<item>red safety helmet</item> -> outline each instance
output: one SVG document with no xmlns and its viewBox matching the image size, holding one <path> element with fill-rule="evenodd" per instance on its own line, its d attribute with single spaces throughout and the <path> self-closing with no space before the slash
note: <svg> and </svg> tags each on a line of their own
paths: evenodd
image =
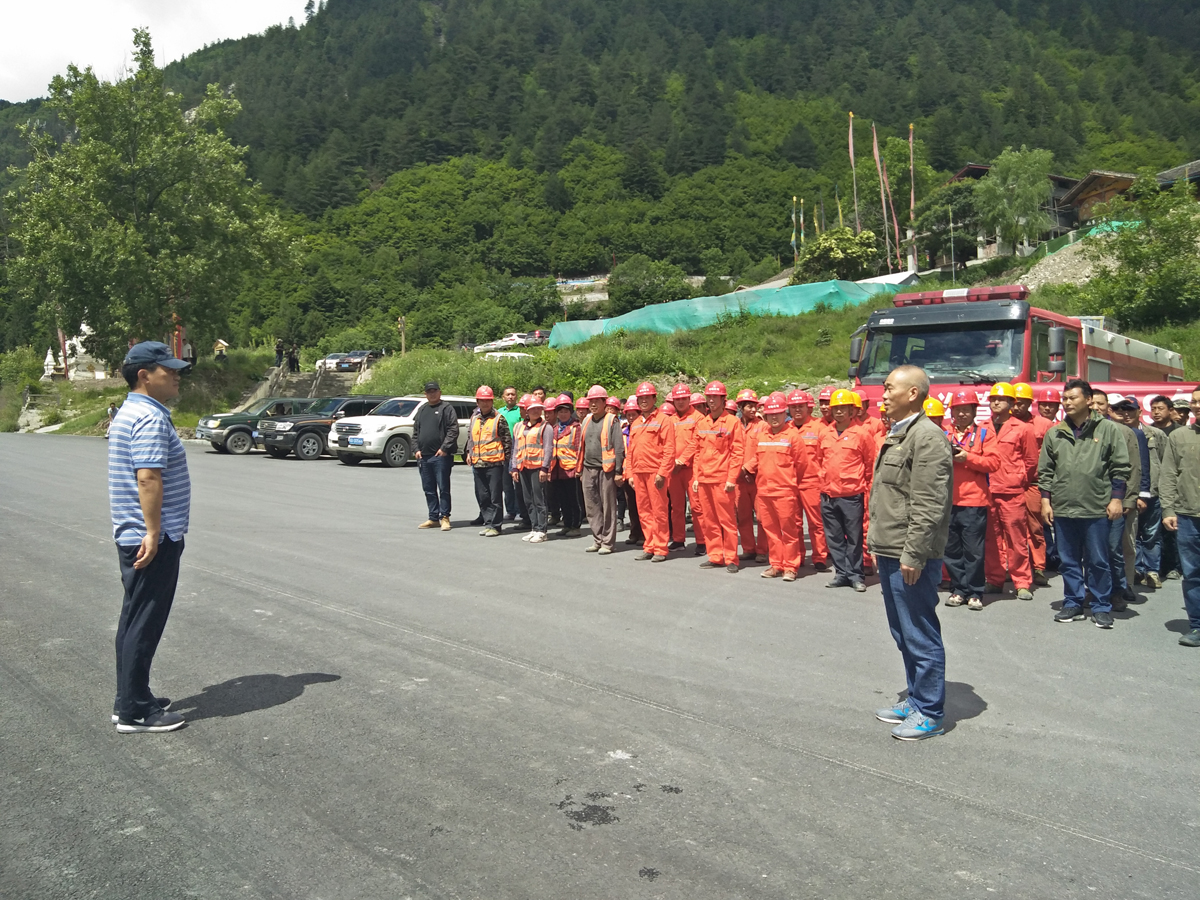
<svg viewBox="0 0 1200 900">
<path fill-rule="evenodd" d="M 1061 394 L 1057 389 L 1051 388 L 1045 388 L 1038 392 L 1037 400 L 1041 403 L 1052 403 L 1056 404 L 1061 403 Z"/>
<path fill-rule="evenodd" d="M 745 402 L 751 402 L 758 403 L 759 398 L 755 392 L 751 389 L 743 389 L 736 395 L 736 402 L 740 403 Z"/>
<path fill-rule="evenodd" d="M 726 411 L 733 414 L 737 414 L 738 410 L 736 401 L 732 400 L 727 400 L 725 406 Z"/>
<path fill-rule="evenodd" d="M 532 394 L 528 393 L 522 395 L 518 402 L 518 409 L 528 409 L 529 406 L 533 399 Z"/>
<path fill-rule="evenodd" d="M 549 412 L 556 410 L 556 409 L 559 404 L 558 398 L 550 397 L 545 400 L 543 405 L 544 411 Z"/>
<path fill-rule="evenodd" d="M 619 397 L 611 396 L 605 399 L 606 406 L 610 406 L 620 410 L 621 404 Z M 586 398 L 581 398 L 581 402 L 588 402 Z"/>
<path fill-rule="evenodd" d="M 575 407 L 577 411 L 581 411 L 589 409 L 589 401 L 584 397 L 580 397 L 575 403 Z"/>
<path fill-rule="evenodd" d="M 725 385 L 719 381 L 711 381 L 706 387 L 704 392 L 706 396 L 727 396 L 728 393 Z"/>
<path fill-rule="evenodd" d="M 682 399 L 689 399 L 690 401 L 691 395 L 690 389 L 685 383 L 678 383 L 672 390 L 669 395 L 669 399 L 673 400 Z"/>
<path fill-rule="evenodd" d="M 629 412 L 634 412 L 638 411 L 638 405 L 637 407 L 636 397 L 631 395 L 627 400 L 624 406 L 624 411 Z"/>
<path fill-rule="evenodd" d="M 693 406 L 702 405 L 706 404 L 706 399 L 703 393 L 696 392 L 691 394 L 691 402 Z"/>
<path fill-rule="evenodd" d="M 788 412 L 786 399 L 781 395 L 772 393 L 766 400 L 763 407 L 763 413 L 768 415 Z"/>
<path fill-rule="evenodd" d="M 476 400 L 485 399 L 494 399 L 494 393 L 492 388 L 486 385 L 482 385 L 477 390 L 475 396 Z"/>
<path fill-rule="evenodd" d="M 536 408 L 545 410 L 553 401 L 541 401 L 531 395 L 529 400 L 526 405 L 527 411 Z"/>
<path fill-rule="evenodd" d="M 674 405 L 670 400 L 666 400 L 659 406 L 659 412 L 670 417 L 677 417 L 678 413 Z"/>
<path fill-rule="evenodd" d="M 835 389 L 831 386 L 827 386 L 821 390 L 818 396 L 819 400 L 829 401 Z"/>
<path fill-rule="evenodd" d="M 958 391 L 952 397 L 949 404 L 951 408 L 958 406 L 968 405 L 976 407 L 979 405 L 978 398 L 975 392 L 967 391 Z"/>
<path fill-rule="evenodd" d="M 807 392 L 802 390 L 796 389 L 788 393 L 787 398 L 787 402 L 789 406 L 807 405 L 811 407 L 813 404 L 813 397 Z"/>
<path fill-rule="evenodd" d="M 601 385 L 593 385 L 588 391 L 586 395 L 586 400 L 601 399 L 608 400 L 608 393 Z"/>
<path fill-rule="evenodd" d="M 852 391 L 860 399 L 861 408 L 866 409 L 870 406 L 870 400 L 860 391 Z"/>
<path fill-rule="evenodd" d="M 573 406 L 573 401 L 569 394 L 563 393 L 557 396 L 556 401 L 558 405 L 564 405 Z"/>
<path fill-rule="evenodd" d="M 638 385 L 635 396 L 639 397 L 648 396 L 657 396 L 657 389 L 655 385 L 649 382 L 643 382 Z"/>
</svg>

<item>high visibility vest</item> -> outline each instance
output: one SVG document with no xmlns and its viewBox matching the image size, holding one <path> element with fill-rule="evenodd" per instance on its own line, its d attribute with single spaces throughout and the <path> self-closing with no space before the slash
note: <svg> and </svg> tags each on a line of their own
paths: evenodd
<svg viewBox="0 0 1200 900">
<path fill-rule="evenodd" d="M 503 444 L 498 435 L 498 423 L 500 419 L 499 414 L 494 414 L 485 420 L 481 415 L 474 416 L 471 423 L 472 457 L 471 462 L 492 465 L 500 464 L 505 461 L 505 457 Z"/>
<path fill-rule="evenodd" d="M 542 467 L 544 458 L 543 434 L 546 427 L 545 422 L 540 422 L 535 426 L 520 422 L 516 427 L 517 433 L 517 469 L 537 469 Z"/>
<path fill-rule="evenodd" d="M 602 457 L 602 468 L 604 472 L 611 473 L 615 471 L 616 463 L 616 450 L 610 441 L 610 433 L 612 423 L 616 415 L 612 413 L 606 413 L 601 425 L 602 429 L 601 439 Z M 581 438 L 577 471 L 581 471 L 583 466 L 584 448 L 586 444 L 587 432 L 594 419 L 589 414 L 584 420 L 581 429 Z"/>
<path fill-rule="evenodd" d="M 578 424 L 573 422 L 565 427 L 556 437 L 554 443 L 554 458 L 564 471 L 574 475 L 579 466 L 582 455 L 582 444 L 579 439 L 580 431 Z"/>
</svg>

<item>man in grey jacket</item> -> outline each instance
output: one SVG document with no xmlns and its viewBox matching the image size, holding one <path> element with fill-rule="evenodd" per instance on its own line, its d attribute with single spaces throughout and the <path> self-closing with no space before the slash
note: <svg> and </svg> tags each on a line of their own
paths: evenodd
<svg viewBox="0 0 1200 900">
<path fill-rule="evenodd" d="M 915 741 L 944 733 L 945 677 L 945 652 L 936 611 L 945 548 L 948 538 L 953 489 L 953 452 L 943 431 L 923 414 L 922 406 L 929 393 L 929 378 L 919 367 L 904 365 L 890 372 L 884 385 L 884 400 L 892 425 L 876 458 L 869 503 L 870 523 L 868 545 L 877 562 L 890 630 L 903 658 L 907 682 L 907 696 L 890 707 L 876 711 L 877 719 L 894 725 L 892 733 L 897 739 Z"/>
<path fill-rule="evenodd" d="M 1197 424 L 1185 425 L 1171 432 L 1163 458 L 1160 482 L 1163 526 L 1178 537 L 1178 550 L 1182 568 L 1184 601 L 1189 621 L 1189 631 L 1179 638 L 1180 645 L 1200 648 L 1200 385 L 1191 394 L 1190 408 L 1197 416 Z"/>
</svg>

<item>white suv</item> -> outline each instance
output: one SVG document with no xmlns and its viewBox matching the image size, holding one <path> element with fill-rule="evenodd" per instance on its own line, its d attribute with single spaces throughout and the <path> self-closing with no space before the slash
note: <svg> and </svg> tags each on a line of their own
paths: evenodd
<svg viewBox="0 0 1200 900">
<path fill-rule="evenodd" d="M 386 467 L 400 467 L 406 465 L 412 455 L 413 422 L 416 412 L 428 402 L 424 396 L 404 396 L 390 399 L 379 404 L 369 415 L 343 418 L 334 423 L 329 433 L 328 444 L 344 465 L 356 465 L 366 458 L 380 459 Z M 465 447 L 470 418 L 477 405 L 474 398 L 458 396 L 443 396 L 443 402 L 449 403 L 455 408 L 459 424 L 459 431 L 456 455 L 461 455 Z"/>
</svg>

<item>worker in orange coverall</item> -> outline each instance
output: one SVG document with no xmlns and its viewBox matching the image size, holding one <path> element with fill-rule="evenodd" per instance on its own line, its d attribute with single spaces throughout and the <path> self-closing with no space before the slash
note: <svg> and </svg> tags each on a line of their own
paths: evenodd
<svg viewBox="0 0 1200 900">
<path fill-rule="evenodd" d="M 813 399 L 811 394 L 801 390 L 793 390 L 787 396 L 788 410 L 792 418 L 791 426 L 799 433 L 810 453 L 810 462 L 800 479 L 799 488 L 800 505 L 812 548 L 812 562 L 817 571 L 826 571 L 828 567 L 828 550 L 825 539 L 820 502 L 821 470 L 816 461 L 816 448 L 821 430 L 827 427 L 821 419 L 813 416 Z M 800 518 L 796 519 L 800 537 L 800 566 L 805 562 L 805 550 Z"/>
<path fill-rule="evenodd" d="M 1047 547 L 1043 525 L 1040 515 L 1041 505 L 1041 494 L 1035 481 L 1026 490 L 1027 525 L 1034 584 L 1044 586 L 1050 584 L 1045 573 L 1047 565 Z M 1046 432 L 1057 423 L 1033 412 L 1032 408 L 1035 398 L 1033 389 L 1029 384 L 1021 382 L 1013 385 L 1016 395 L 1013 416 L 1030 425 L 1033 430 L 1039 455 Z M 1057 390 L 1052 388 L 1042 391 L 1043 396 L 1050 395 L 1054 403 L 1060 402 Z"/>
<path fill-rule="evenodd" d="M 754 475 L 757 491 L 756 504 L 760 525 L 768 537 L 769 567 L 761 573 L 764 578 L 782 577 L 786 581 L 794 581 L 802 559 L 799 525 L 801 512 L 799 486 L 809 466 L 809 451 L 802 437 L 787 421 L 788 404 L 783 394 L 773 394 L 764 402 L 763 411 L 765 420 L 762 426 L 747 434 L 746 457 L 742 467 Z"/>
<path fill-rule="evenodd" d="M 693 526 L 698 546 L 703 543 L 702 530 L 698 523 L 699 516 L 695 499 L 690 496 L 690 487 L 693 480 L 693 465 L 695 453 L 695 428 L 702 415 L 702 411 L 692 406 L 691 393 L 687 385 L 680 383 L 672 389 L 669 398 L 676 411 L 675 461 L 668 487 L 670 514 L 670 535 L 669 550 L 683 549 L 686 541 L 686 507 L 691 502 Z"/>
<path fill-rule="evenodd" d="M 1013 415 L 1016 393 L 1013 384 L 999 382 L 993 385 L 989 393 L 993 429 L 996 435 L 995 452 L 1000 460 L 1000 466 L 989 478 L 991 504 L 988 515 L 987 551 L 985 555 L 985 593 L 1002 593 L 1006 574 L 1010 574 L 1019 599 L 1032 600 L 1033 574 L 1030 562 L 1028 520 L 1025 497 L 1029 484 L 1036 483 L 1039 454 L 1033 428 Z"/>
<path fill-rule="evenodd" d="M 703 515 L 707 558 L 701 565 L 702 569 L 724 566 L 731 574 L 739 571 L 737 551 L 738 542 L 735 492 L 744 456 L 745 430 L 737 419 L 726 408 L 727 389 L 723 383 L 714 380 L 704 389 L 709 413 L 696 427 L 697 448 L 694 465 L 694 489 L 699 492 Z"/>
<path fill-rule="evenodd" d="M 750 477 L 743 462 L 743 470 L 737 482 L 736 499 L 738 528 L 742 550 L 740 559 L 765 562 L 767 554 L 766 537 L 761 527 L 755 528 L 755 509 L 756 489 L 754 479 Z M 753 390 L 746 389 L 739 392 L 736 399 L 742 426 L 745 430 L 745 437 L 748 443 L 755 433 L 764 424 L 758 416 L 758 397 Z"/>
<path fill-rule="evenodd" d="M 642 382 L 635 392 L 639 415 L 631 421 L 626 471 L 632 478 L 644 537 L 643 552 L 635 559 L 662 562 L 667 559 L 669 534 L 667 482 L 674 469 L 676 418 L 657 408 L 657 389 L 651 382 Z"/>
</svg>

